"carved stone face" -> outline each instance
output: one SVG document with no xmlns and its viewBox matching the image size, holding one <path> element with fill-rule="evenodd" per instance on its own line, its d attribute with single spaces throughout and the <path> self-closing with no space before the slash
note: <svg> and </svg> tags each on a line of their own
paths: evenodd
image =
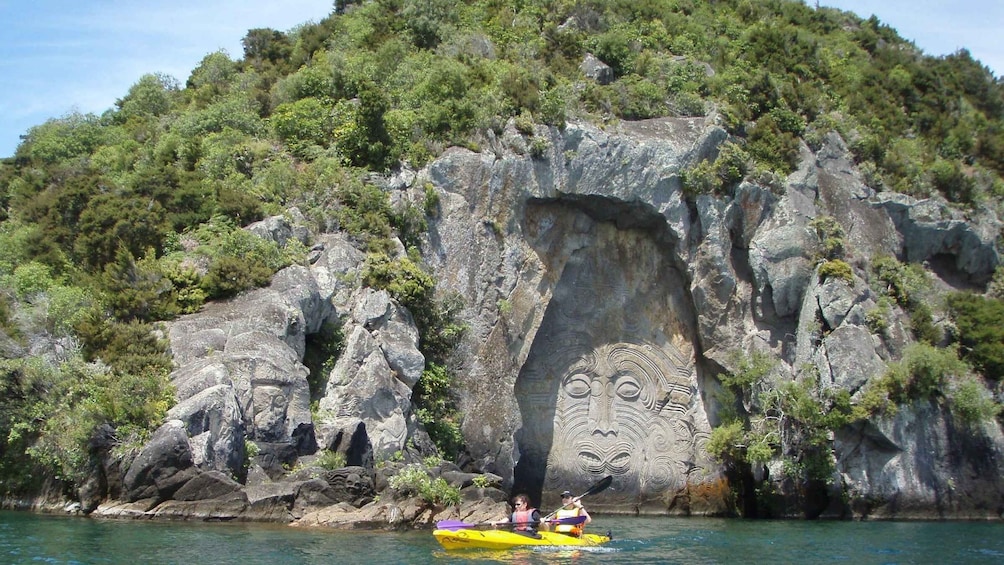
<svg viewBox="0 0 1004 565">
<path fill-rule="evenodd" d="M 691 374 L 693 363 L 670 343 L 660 348 L 649 344 L 626 342 L 599 345 L 593 348 L 569 347 L 559 348 L 534 371 L 523 373 L 521 389 L 537 393 L 525 396 L 523 404 L 525 426 L 521 444 L 530 458 L 546 462 L 545 491 L 569 483 L 586 485 L 605 475 L 614 475 L 620 487 L 640 492 L 658 490 L 683 480 L 687 469 L 680 462 L 689 459 L 694 440 L 689 414 L 695 390 Z"/>
<path fill-rule="evenodd" d="M 647 447 L 654 428 L 666 424 L 659 414 L 672 399 L 666 372 L 686 368 L 682 366 L 673 367 L 666 355 L 652 347 L 628 343 L 602 345 L 571 366 L 561 381 L 555 418 L 555 446 L 569 446 L 580 471 L 593 474 L 625 474 L 632 468 L 640 468 L 642 451 L 637 447 Z M 678 407 L 685 410 L 690 401 L 691 391 L 686 380 L 675 383 Z"/>
<path fill-rule="evenodd" d="M 564 220 L 558 211 L 552 231 L 564 225 L 567 231 L 547 241 L 578 241 L 565 263 L 527 359 L 516 382 L 515 393 L 522 415 L 522 426 L 516 435 L 519 460 L 514 477 L 521 487 L 549 492 L 586 487 L 606 475 L 614 475 L 616 487 L 601 495 L 611 501 L 651 500 L 687 484 L 687 475 L 704 460 L 699 444 L 706 440 L 707 432 L 699 431 L 695 421 L 704 421 L 699 399 L 690 308 L 682 290 L 686 284 L 676 269 L 663 259 L 665 252 L 645 233 L 585 222 L 580 216 Z"/>
</svg>

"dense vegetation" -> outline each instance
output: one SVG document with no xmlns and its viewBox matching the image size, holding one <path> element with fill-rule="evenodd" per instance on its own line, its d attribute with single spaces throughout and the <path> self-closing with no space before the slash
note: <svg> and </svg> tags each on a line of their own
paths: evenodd
<svg viewBox="0 0 1004 565">
<path fill-rule="evenodd" d="M 242 58 L 219 52 L 206 55 L 183 84 L 168 75 L 144 75 L 104 115 L 64 115 L 28 130 L 14 157 L 0 165 L 0 381 L 4 437 L 0 437 L 0 492 L 18 492 L 39 476 L 75 477 L 87 464 L 87 441 L 98 427 L 110 426 L 122 444 L 145 437 L 171 402 L 163 344 L 150 336 L 152 324 L 199 308 L 205 301 L 264 284 L 275 271 L 304 257 L 297 245 L 282 249 L 246 234 L 241 226 L 296 205 L 318 230 L 346 229 L 370 255 L 365 283 L 386 288 L 416 313 L 430 365 L 417 390 L 419 413 L 448 454 L 459 450 L 456 411 L 449 397 L 448 351 L 462 329 L 453 320 L 457 298 L 439 296 L 414 247 L 435 204 L 430 196 L 424 207 L 393 210 L 385 194 L 366 181 L 368 173 L 423 165 L 451 144 L 478 148 L 485 132 L 499 129 L 510 119 L 561 127 L 570 118 L 606 122 L 663 116 L 698 116 L 717 111 L 734 137 L 717 159 L 686 172 L 688 191 L 724 193 L 747 174 L 768 181 L 793 170 L 800 138 L 814 147 L 831 130 L 844 135 L 872 187 L 923 196 L 937 193 L 960 206 L 998 208 L 1004 189 L 1004 96 L 1001 84 L 964 50 L 943 58 L 926 57 L 880 21 L 793 1 L 603 0 L 338 0 L 330 17 L 286 32 L 254 28 L 244 37 Z M 978 320 L 1001 307 L 998 296 L 953 301 L 964 358 L 999 382 L 1003 343 Z M 578 65 L 589 52 L 611 67 L 614 80 L 604 85 L 584 78 Z M 828 251 L 822 276 L 847 277 L 847 263 Z M 401 258 L 389 255 L 396 235 L 413 251 Z"/>
</svg>

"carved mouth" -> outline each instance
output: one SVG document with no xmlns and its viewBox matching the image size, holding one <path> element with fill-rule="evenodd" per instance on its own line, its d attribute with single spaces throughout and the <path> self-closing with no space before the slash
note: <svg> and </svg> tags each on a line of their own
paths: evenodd
<svg viewBox="0 0 1004 565">
<path fill-rule="evenodd" d="M 631 467 L 631 446 L 620 442 L 606 447 L 590 443 L 577 443 L 580 465 L 585 472 L 594 473 L 625 474 Z"/>
</svg>

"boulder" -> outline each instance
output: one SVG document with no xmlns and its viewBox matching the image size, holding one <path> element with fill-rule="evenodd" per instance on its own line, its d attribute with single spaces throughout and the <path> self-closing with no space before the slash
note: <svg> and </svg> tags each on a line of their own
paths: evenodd
<svg viewBox="0 0 1004 565">
<path fill-rule="evenodd" d="M 606 85 L 612 82 L 615 78 L 613 70 L 610 66 L 602 62 L 591 53 L 587 53 L 579 67 L 582 74 L 601 85 Z"/>
<path fill-rule="evenodd" d="M 142 499 L 165 500 L 170 499 L 176 491 L 199 473 L 194 466 L 192 454 L 183 422 L 176 420 L 169 420 L 154 432 L 152 437 L 129 467 L 123 482 L 124 493 L 127 502 L 134 502 Z"/>
<path fill-rule="evenodd" d="M 409 313 L 390 298 L 386 292 L 361 289 L 347 306 L 350 313 L 344 328 L 346 339 L 345 348 L 329 375 L 324 394 L 319 403 L 318 439 L 322 447 L 348 453 L 351 441 L 354 462 L 358 462 L 362 452 L 370 452 L 375 458 L 386 459 L 403 450 L 408 439 L 412 389 L 423 371 L 426 359 L 418 350 L 418 333 Z"/>
</svg>

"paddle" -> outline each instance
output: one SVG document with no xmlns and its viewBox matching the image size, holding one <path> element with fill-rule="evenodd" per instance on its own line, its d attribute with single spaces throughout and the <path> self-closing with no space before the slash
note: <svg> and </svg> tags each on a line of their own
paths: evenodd
<svg viewBox="0 0 1004 565">
<path fill-rule="evenodd" d="M 443 520 L 436 523 L 436 528 L 442 530 L 453 530 L 468 529 L 496 525 L 491 522 L 472 524 L 454 520 Z M 554 520 L 542 520 L 536 523 L 538 524 L 546 521 L 551 524 L 580 525 L 585 521 L 585 516 L 577 516 L 575 517 L 565 518 Z"/>
<path fill-rule="evenodd" d="M 585 492 L 572 500 L 573 503 L 587 496 L 599 493 L 608 488 L 612 484 L 613 477 L 608 475 L 593 485 Z M 543 520 L 546 521 L 550 520 L 560 509 L 569 505 L 563 505 L 563 506 L 547 515 Z"/>
</svg>

